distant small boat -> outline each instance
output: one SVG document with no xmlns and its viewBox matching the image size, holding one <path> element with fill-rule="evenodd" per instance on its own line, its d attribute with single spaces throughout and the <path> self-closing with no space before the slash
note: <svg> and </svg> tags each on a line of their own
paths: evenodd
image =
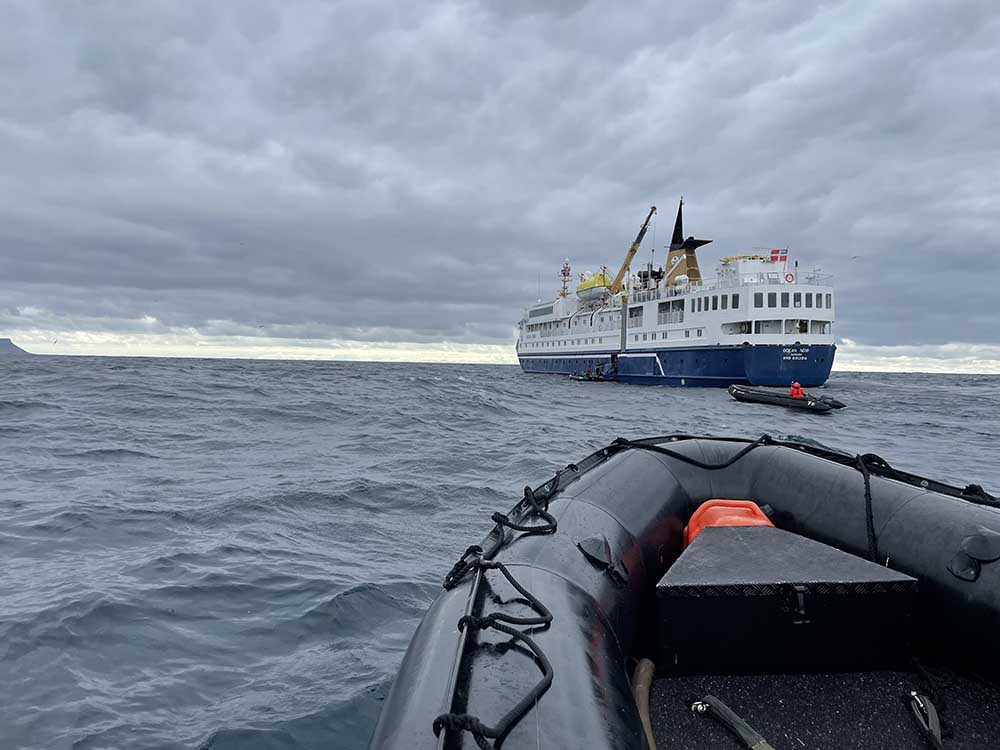
<svg viewBox="0 0 1000 750">
<path fill-rule="evenodd" d="M 599 371 L 589 374 L 573 373 L 569 375 L 569 379 L 574 381 L 591 382 L 612 382 L 618 379 L 614 373 L 606 373 Z"/>
<path fill-rule="evenodd" d="M 829 397 L 818 397 L 807 393 L 803 398 L 797 399 L 785 393 L 769 389 L 749 387 L 738 385 L 731 385 L 728 390 L 731 396 L 737 401 L 777 405 L 817 412 L 828 412 L 835 409 L 844 408 L 845 404 L 839 400 Z"/>
</svg>

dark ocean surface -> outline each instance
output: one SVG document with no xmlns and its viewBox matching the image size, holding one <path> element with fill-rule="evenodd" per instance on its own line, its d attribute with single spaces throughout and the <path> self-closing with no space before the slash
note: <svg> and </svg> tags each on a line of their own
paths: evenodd
<svg viewBox="0 0 1000 750">
<path fill-rule="evenodd" d="M 364 748 L 409 639 L 455 556 L 486 533 L 491 511 L 510 509 L 525 484 L 539 485 L 557 469 L 615 438 L 672 433 L 803 436 L 853 452 L 876 452 L 898 467 L 964 486 L 972 481 L 1000 491 L 1000 377 L 835 373 L 825 391 L 850 405 L 839 413 L 817 415 L 735 402 L 723 391 L 570 382 L 557 376 L 526 376 L 515 367 L 196 360 L 35 357 L 0 361 L 0 748 Z"/>
</svg>

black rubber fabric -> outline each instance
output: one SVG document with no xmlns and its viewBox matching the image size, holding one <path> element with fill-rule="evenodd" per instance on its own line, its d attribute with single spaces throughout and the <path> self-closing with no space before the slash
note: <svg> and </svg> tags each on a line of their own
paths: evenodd
<svg viewBox="0 0 1000 750">
<path fill-rule="evenodd" d="M 868 672 L 864 673 L 727 676 L 695 676 L 661 679 L 654 682 L 650 700 L 651 722 L 657 746 L 677 750 L 738 750 L 742 743 L 715 719 L 691 712 L 690 704 L 710 692 L 719 698 L 779 750 L 834 748 L 841 750 L 918 750 L 928 747 L 902 698 L 912 689 L 924 690 L 924 684 L 917 674 L 906 672 Z M 942 691 L 947 699 L 946 719 L 954 735 L 943 742 L 946 750 L 981 750 L 1000 747 L 1000 691 L 969 679 L 959 677 Z"/>
</svg>

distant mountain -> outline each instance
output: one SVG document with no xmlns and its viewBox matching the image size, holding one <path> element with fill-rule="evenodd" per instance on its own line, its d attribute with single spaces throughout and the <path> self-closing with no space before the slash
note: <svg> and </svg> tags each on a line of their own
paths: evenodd
<svg viewBox="0 0 1000 750">
<path fill-rule="evenodd" d="M 8 338 L 0 338 L 0 357 L 13 356 L 24 356 L 31 354 L 16 345 Z"/>
</svg>

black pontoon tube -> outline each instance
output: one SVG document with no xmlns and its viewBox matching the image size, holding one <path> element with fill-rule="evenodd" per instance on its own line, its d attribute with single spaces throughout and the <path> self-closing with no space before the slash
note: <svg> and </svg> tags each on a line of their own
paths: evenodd
<svg viewBox="0 0 1000 750">
<path fill-rule="evenodd" d="M 439 738 L 433 732 L 434 719 L 447 714 L 472 716 L 487 726 L 508 715 L 539 682 L 540 659 L 536 653 L 496 630 L 460 631 L 462 616 L 503 612 L 517 618 L 536 614 L 529 601 L 495 571 L 471 568 L 451 577 L 453 586 L 438 597 L 417 629 L 386 702 L 370 746 L 379 750 L 483 747 L 550 748 L 640 749 L 648 746 L 624 665 L 644 636 L 639 619 L 656 582 L 681 552 L 684 524 L 701 502 L 716 497 L 753 500 L 773 506 L 776 525 L 865 557 L 870 549 L 865 481 L 852 456 L 814 446 L 758 440 L 669 437 L 634 442 L 618 441 L 565 470 L 499 517 L 481 555 L 503 563 L 519 584 L 552 614 L 551 624 L 531 627 L 530 636 L 552 669 L 551 685 L 503 736 L 487 739 L 463 728 L 443 726 Z M 896 471 L 875 456 L 862 458 L 869 475 L 871 519 L 881 562 L 920 579 L 922 607 L 917 625 L 925 643 L 974 660 L 982 673 L 1000 673 L 1000 564 L 988 560 L 1000 535 L 1000 518 L 995 499 L 972 484 L 965 491 Z M 523 527 L 540 523 L 535 504 L 553 518 L 555 529 L 547 533 L 511 533 L 499 519 Z M 959 553 L 976 565 L 955 565 Z M 964 580 L 948 566 L 969 574 Z"/>
</svg>

